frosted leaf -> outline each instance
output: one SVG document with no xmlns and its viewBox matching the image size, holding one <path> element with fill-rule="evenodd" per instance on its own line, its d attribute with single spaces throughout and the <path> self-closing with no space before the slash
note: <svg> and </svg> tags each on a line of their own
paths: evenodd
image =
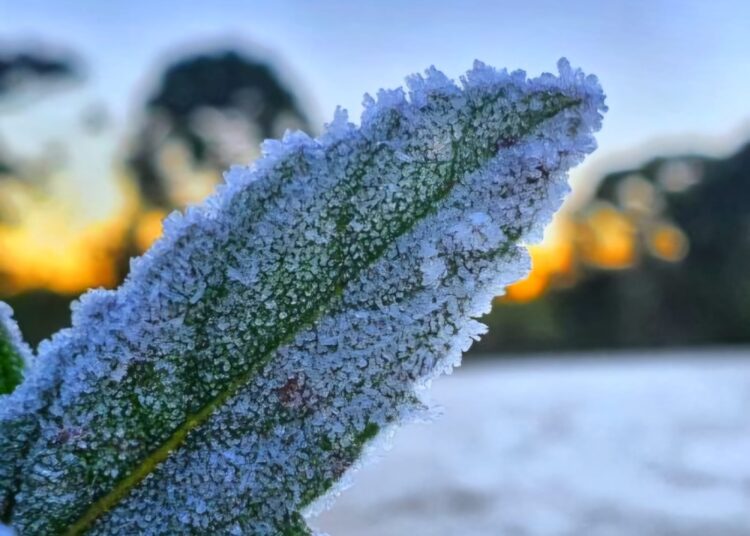
<svg viewBox="0 0 750 536">
<path fill-rule="evenodd" d="M 300 512 L 327 501 L 378 433 L 423 414 L 427 409 L 417 394 L 438 374 L 449 372 L 486 328 L 474 319 L 487 311 L 493 297 L 528 270 L 528 256 L 518 244 L 538 236 L 566 195 L 566 172 L 595 147 L 592 132 L 599 130 L 604 97 L 596 80 L 561 63 L 561 74 L 529 79 L 521 72 L 498 71 L 479 63 L 457 85 L 434 69 L 409 81 L 409 90 L 379 91 L 377 100 L 367 96 L 359 128 L 339 110 L 325 134 L 316 140 L 297 132 L 263 144 L 263 157 L 250 167 L 233 167 L 216 193 L 201 205 L 166 219 L 164 236 L 133 266 L 130 276 L 117 291 L 90 291 L 74 308 L 73 325 L 43 344 L 26 380 L 0 405 L 0 479 L 4 485 L 3 520 L 10 520 L 21 534 L 309 534 Z"/>
<path fill-rule="evenodd" d="M 6 304 L 0 301 L 0 396 L 11 392 L 22 379 L 25 368 L 31 363 L 31 349 L 23 340 L 19 329 L 12 317 L 12 309 Z"/>
</svg>

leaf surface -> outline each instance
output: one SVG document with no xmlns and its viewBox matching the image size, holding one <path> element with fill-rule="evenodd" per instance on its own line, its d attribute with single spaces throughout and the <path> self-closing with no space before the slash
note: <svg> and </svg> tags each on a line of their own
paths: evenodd
<svg viewBox="0 0 750 536">
<path fill-rule="evenodd" d="M 117 291 L 90 291 L 73 310 L 73 326 L 40 347 L 38 364 L 0 409 L 0 474 L 5 514 L 21 534 L 305 534 L 308 530 L 300 513 L 324 502 L 378 433 L 425 410 L 417 392 L 437 374 L 450 371 L 484 327 L 474 319 L 487 311 L 493 297 L 528 271 L 528 257 L 520 244 L 538 237 L 567 192 L 566 171 L 596 147 L 591 133 L 599 128 L 604 98 L 597 81 L 561 62 L 559 75 L 527 79 L 523 72 L 497 71 L 478 62 L 458 86 L 433 68 L 408 80 L 409 94 L 400 89 L 379 92 L 377 100 L 367 97 L 359 128 L 340 109 L 322 137 L 314 140 L 298 132 L 264 144 L 264 157 L 253 166 L 232 168 L 217 193 L 200 206 L 167 218 L 164 237 L 135 264 L 126 282 Z"/>
</svg>

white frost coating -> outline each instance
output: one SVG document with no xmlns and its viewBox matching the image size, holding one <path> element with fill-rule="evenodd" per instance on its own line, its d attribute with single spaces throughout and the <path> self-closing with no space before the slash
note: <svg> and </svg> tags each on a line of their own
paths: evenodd
<svg viewBox="0 0 750 536">
<path fill-rule="evenodd" d="M 45 405 L 31 418 L 0 417 L 0 438 L 22 425 L 34 429 L 10 458 L 0 452 L 0 467 L 11 466 L 22 477 L 14 488 L 13 520 L 23 533 L 50 534 L 79 521 L 97 499 L 104 497 L 181 429 L 189 433 L 159 462 L 87 522 L 74 526 L 91 534 L 168 534 L 186 532 L 221 534 L 307 534 L 299 512 L 326 493 L 332 494 L 376 433 L 419 415 L 426 409 L 416 393 L 436 375 L 450 371 L 486 328 L 474 319 L 488 311 L 493 297 L 528 271 L 528 255 L 516 244 L 537 239 L 567 192 L 566 171 L 596 147 L 591 133 L 599 128 L 604 98 L 596 80 L 560 61 L 558 74 L 528 80 L 522 72 L 496 71 L 478 62 L 458 86 L 434 68 L 408 80 L 408 97 L 402 89 L 378 92 L 378 101 L 366 96 L 361 128 L 355 128 L 340 109 L 325 134 L 316 141 L 298 132 L 263 144 L 264 158 L 249 168 L 231 168 L 218 192 L 202 205 L 167 218 L 164 238 L 134 264 L 130 278 L 119 290 L 90 292 L 74 310 L 74 326 L 46 344 L 30 381 L 44 386 Z M 19 405 L 35 395 L 35 388 L 23 386 L 11 397 Z"/>
</svg>

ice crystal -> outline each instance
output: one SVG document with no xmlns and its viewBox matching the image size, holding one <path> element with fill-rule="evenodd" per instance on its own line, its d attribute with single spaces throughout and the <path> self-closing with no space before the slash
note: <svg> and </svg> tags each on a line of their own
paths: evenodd
<svg viewBox="0 0 750 536">
<path fill-rule="evenodd" d="M 426 410 L 417 393 L 433 376 L 450 371 L 485 327 L 474 319 L 489 310 L 491 298 L 527 272 L 529 261 L 521 244 L 537 238 L 568 190 L 565 173 L 593 149 L 604 106 L 599 82 L 560 60 L 558 74 L 528 79 L 523 72 L 498 71 L 479 62 L 456 84 L 434 68 L 408 79 L 407 90 L 379 91 L 376 100 L 366 95 L 360 127 L 353 125 L 341 109 L 320 139 L 296 133 L 263 144 L 264 157 L 251 166 L 230 168 L 216 194 L 200 205 L 166 219 L 164 237 L 132 265 L 131 275 L 117 291 L 89 291 L 73 309 L 73 325 L 42 345 L 26 380 L 0 405 L 0 487 L 3 515 L 22 534 L 308 534 L 301 512 L 326 499 L 377 434 Z"/>
</svg>

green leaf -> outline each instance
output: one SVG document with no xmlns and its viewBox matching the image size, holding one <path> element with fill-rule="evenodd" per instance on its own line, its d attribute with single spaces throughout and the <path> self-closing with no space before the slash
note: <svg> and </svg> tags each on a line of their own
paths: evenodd
<svg viewBox="0 0 750 536">
<path fill-rule="evenodd" d="M 596 80 L 561 62 L 559 75 L 527 80 L 523 73 L 498 72 L 477 62 L 459 87 L 435 69 L 409 80 L 409 97 L 402 90 L 380 91 L 377 102 L 367 97 L 360 127 L 352 125 L 341 110 L 319 140 L 296 133 L 264 145 L 264 158 L 250 168 L 234 168 L 226 175 L 227 183 L 201 206 L 166 220 L 164 237 L 134 265 L 126 283 L 115 291 L 90 291 L 74 309 L 72 326 L 39 348 L 39 358 L 22 385 L 0 407 L 0 490 L 3 494 L 3 515 L 23 534 L 306 534 L 302 513 L 323 503 L 381 432 L 425 410 L 417 392 L 436 375 L 450 370 L 485 328 L 473 319 L 486 312 L 493 296 L 528 270 L 528 256 L 520 244 L 538 237 L 567 192 L 566 171 L 596 147 L 591 133 L 599 128 L 604 99 Z"/>
<path fill-rule="evenodd" d="M 6 304 L 0 301 L 0 395 L 11 393 L 23 378 L 24 370 L 31 355 L 31 349 L 21 340 L 20 331 L 12 318 L 12 309 Z"/>
</svg>

